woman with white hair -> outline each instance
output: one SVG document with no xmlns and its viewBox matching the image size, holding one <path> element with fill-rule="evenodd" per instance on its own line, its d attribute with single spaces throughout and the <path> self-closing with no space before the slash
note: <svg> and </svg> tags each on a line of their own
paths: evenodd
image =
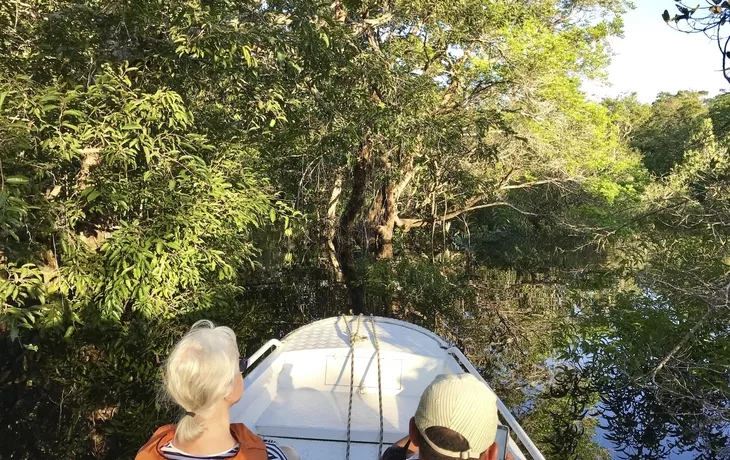
<svg viewBox="0 0 730 460">
<path fill-rule="evenodd" d="M 300 460 L 295 451 L 288 446 L 278 446 L 275 442 L 262 440 L 241 423 L 230 424 L 229 408 L 240 399 L 243 393 L 243 374 L 248 363 L 240 357 L 234 332 L 228 327 L 215 327 L 210 321 L 204 320 L 195 323 L 191 329 L 175 346 L 164 366 L 164 383 L 166 395 L 183 408 L 186 412 L 177 425 L 167 425 L 159 428 L 137 454 L 136 460 L 189 460 L 206 459 L 285 460 Z"/>
</svg>

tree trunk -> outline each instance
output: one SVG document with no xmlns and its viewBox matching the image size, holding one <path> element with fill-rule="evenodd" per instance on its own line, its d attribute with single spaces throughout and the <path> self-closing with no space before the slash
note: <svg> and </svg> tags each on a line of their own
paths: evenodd
<svg viewBox="0 0 730 460">
<path fill-rule="evenodd" d="M 337 251 L 337 259 L 342 270 L 342 274 L 348 290 L 351 311 L 355 314 L 365 313 L 365 299 L 364 282 L 357 268 L 355 253 L 358 243 L 362 243 L 362 239 L 356 232 L 356 221 L 364 206 L 367 187 L 367 180 L 372 164 L 372 144 L 367 136 L 359 148 L 357 163 L 353 166 L 352 183 L 352 190 L 344 212 L 340 218 L 339 229 L 339 237 L 335 241 L 335 247 Z"/>
<path fill-rule="evenodd" d="M 336 215 L 337 208 L 342 190 L 342 175 L 340 172 L 336 178 L 332 190 L 327 211 L 326 232 L 325 232 L 327 251 L 332 268 L 335 280 L 339 283 L 344 282 L 344 276 L 339 262 L 337 258 L 336 242 L 338 226 Z"/>
<path fill-rule="evenodd" d="M 393 255 L 393 248 L 392 241 L 395 227 L 401 223 L 398 214 L 398 202 L 403 192 L 413 178 L 416 172 L 414 165 L 415 156 L 419 154 L 420 146 L 417 152 L 410 154 L 404 164 L 401 181 L 394 183 L 390 178 L 386 178 L 379 192 L 378 199 L 374 201 L 373 209 L 370 214 L 370 226 L 375 230 L 377 237 L 375 248 L 375 254 L 377 259 L 392 259 Z M 387 174 L 390 175 L 390 162 L 385 158 Z"/>
<path fill-rule="evenodd" d="M 383 186 L 381 192 L 382 207 L 381 222 L 370 222 L 377 232 L 378 238 L 375 254 L 377 259 L 392 259 L 393 255 L 393 250 L 392 241 L 397 213 L 396 200 L 396 192 L 390 181 L 386 181 Z"/>
<path fill-rule="evenodd" d="M 398 210 L 398 202 L 401 195 L 415 174 L 414 161 L 415 155 L 411 154 L 405 163 L 400 181 L 395 182 L 391 179 L 390 162 L 388 158 L 382 159 L 385 165 L 386 175 L 381 187 L 376 196 L 369 214 L 368 224 L 375 235 L 374 254 L 376 259 L 387 261 L 393 259 L 393 242 L 394 230 L 399 223 Z M 388 293 L 380 301 L 380 314 L 387 317 L 393 317 L 394 301 Z"/>
<path fill-rule="evenodd" d="M 358 314 L 366 311 L 364 281 L 357 265 L 357 248 L 371 247 L 375 258 L 388 260 L 393 258 L 393 245 L 392 241 L 395 228 L 401 225 L 398 215 L 398 201 L 401 195 L 418 170 L 414 166 L 415 159 L 420 153 L 420 146 L 409 154 L 401 172 L 402 176 L 398 182 L 392 180 L 390 158 L 386 157 L 381 158 L 385 178 L 375 195 L 368 213 L 364 218 L 371 240 L 369 243 L 355 225 L 362 214 L 366 205 L 366 197 L 368 181 L 373 165 L 373 148 L 368 136 L 359 148 L 357 161 L 353 167 L 352 176 L 352 190 L 347 204 L 339 222 L 338 237 L 334 238 L 332 246 L 336 249 L 337 261 L 341 269 L 343 278 L 347 286 L 352 311 Z M 379 309 L 381 315 L 392 316 L 392 300 L 383 298 L 383 308 Z"/>
</svg>

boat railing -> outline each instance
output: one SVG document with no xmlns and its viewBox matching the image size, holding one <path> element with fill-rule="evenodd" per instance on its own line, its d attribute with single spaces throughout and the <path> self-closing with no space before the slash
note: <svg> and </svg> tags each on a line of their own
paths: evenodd
<svg viewBox="0 0 730 460">
<path fill-rule="evenodd" d="M 264 354 L 274 347 L 279 347 L 283 346 L 282 342 L 276 339 L 272 339 L 267 342 L 254 353 L 246 360 L 247 366 L 249 369 L 252 368 L 253 364 L 257 362 Z"/>
</svg>

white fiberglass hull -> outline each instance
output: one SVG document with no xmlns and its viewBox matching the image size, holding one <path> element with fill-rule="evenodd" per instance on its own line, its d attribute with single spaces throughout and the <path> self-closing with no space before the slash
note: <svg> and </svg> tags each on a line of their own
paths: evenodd
<svg viewBox="0 0 730 460">
<path fill-rule="evenodd" d="M 348 316 L 321 320 L 295 330 L 280 341 L 272 340 L 250 358 L 254 361 L 267 351 L 272 350 L 244 380 L 245 389 L 243 397 L 231 410 L 231 421 L 244 423 L 263 438 L 278 440 L 281 444 L 293 446 L 305 460 L 346 460 L 349 418 L 350 460 L 376 460 L 380 449 L 382 416 L 382 450 L 407 434 L 409 420 L 415 413 L 421 394 L 437 375 L 445 373 L 462 373 L 473 369 L 464 356 L 430 331 L 408 323 L 388 318 Z M 511 439 L 508 448 L 517 459 L 525 458 Z M 353 337 L 354 359 L 351 360 L 350 333 Z M 376 344 L 380 353 L 380 371 L 378 367 Z"/>
</svg>

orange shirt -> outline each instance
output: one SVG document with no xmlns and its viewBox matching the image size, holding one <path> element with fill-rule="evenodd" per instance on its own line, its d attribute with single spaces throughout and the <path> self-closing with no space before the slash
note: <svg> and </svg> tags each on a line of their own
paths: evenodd
<svg viewBox="0 0 730 460">
<path fill-rule="evenodd" d="M 231 459 L 240 460 L 267 460 L 268 458 L 265 445 L 262 439 L 249 430 L 244 424 L 238 423 L 229 425 L 233 436 L 239 444 L 239 452 Z M 175 425 L 165 425 L 157 430 L 146 444 L 137 453 L 135 460 L 164 460 L 165 458 L 160 449 L 174 438 L 175 430 Z"/>
</svg>

